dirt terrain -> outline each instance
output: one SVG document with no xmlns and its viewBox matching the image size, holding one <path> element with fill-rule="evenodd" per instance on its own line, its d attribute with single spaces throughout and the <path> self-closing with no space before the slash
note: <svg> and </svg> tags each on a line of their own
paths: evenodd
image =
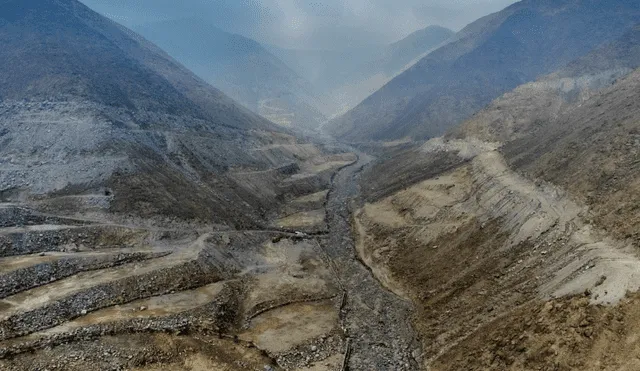
<svg viewBox="0 0 640 371">
<path fill-rule="evenodd" d="M 277 200 L 281 206 L 267 211 L 270 225 L 244 230 L 198 220 L 172 220 L 122 215 L 115 204 L 123 191 L 115 186 L 107 192 L 55 195 L 44 197 L 5 195 L 13 200 L 0 205 L 0 276 L 0 369 L 129 370 L 326 370 L 417 369 L 423 353 L 410 324 L 411 303 L 384 289 L 357 256 L 350 228 L 350 202 L 359 192 L 354 178 L 372 159 L 365 155 L 296 144 L 276 144 L 256 149 L 276 164 L 293 155 L 300 160 L 294 165 L 265 171 L 244 168 L 230 169 L 229 177 L 260 198 Z"/>
<path fill-rule="evenodd" d="M 640 261 L 636 247 L 624 240 L 618 240 L 588 221 L 587 208 L 555 185 L 534 182 L 511 170 L 493 144 L 476 141 L 434 139 L 412 152 L 414 156 L 423 156 L 436 167 L 444 152 L 457 155 L 462 160 L 459 165 L 387 196 L 382 192 L 370 192 L 368 202 L 355 214 L 354 227 L 358 234 L 358 253 L 386 287 L 398 295 L 412 299 L 416 306 L 413 321 L 422 339 L 425 353 L 423 366 L 432 370 L 485 369 L 582 369 L 586 365 L 597 364 L 609 369 L 617 365 L 626 365 L 632 369 L 633 361 L 627 357 L 612 363 L 606 351 L 595 351 L 601 347 L 614 348 L 605 339 L 614 330 L 620 338 L 627 331 L 624 325 L 610 327 L 599 323 L 597 317 L 633 321 L 633 315 L 626 313 L 636 299 L 625 299 L 627 292 L 636 292 L 640 286 Z M 390 157 L 386 166 L 393 167 L 397 157 Z M 374 186 L 387 185 L 393 187 L 393 183 L 377 182 Z M 629 339 L 627 344 L 635 344 L 637 340 Z"/>
</svg>

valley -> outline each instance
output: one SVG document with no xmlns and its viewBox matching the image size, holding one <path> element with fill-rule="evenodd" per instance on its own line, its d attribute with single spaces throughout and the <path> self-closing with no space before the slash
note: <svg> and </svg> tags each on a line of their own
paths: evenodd
<svg viewBox="0 0 640 371">
<path fill-rule="evenodd" d="M 352 4 L 290 3 L 285 13 L 281 4 L 226 2 L 173 3 L 139 1 L 136 5 L 98 0 L 0 0 L 0 370 L 274 371 L 631 370 L 640 369 L 640 232 L 640 8 L 637 1 L 522 0 L 477 20 L 456 32 L 418 19 L 426 11 L 401 3 L 380 5 L 373 16 Z M 100 14 L 84 2 L 100 7 Z"/>
<path fill-rule="evenodd" d="M 277 218 L 270 230 L 218 230 L 203 226 L 196 228 L 186 225 L 172 228 L 114 224 L 96 217 L 56 216 L 38 211 L 41 205 L 19 202 L 4 205 L 1 235 L 5 241 L 1 263 L 5 286 L 0 304 L 1 322 L 0 363 L 3 369 L 58 368 L 72 370 L 135 369 L 156 370 L 181 362 L 200 365 L 189 369 L 230 369 L 261 362 L 274 369 L 333 370 L 344 364 L 353 369 L 416 369 L 420 361 L 420 347 L 409 320 L 411 304 L 384 289 L 357 256 L 350 228 L 350 205 L 357 192 L 357 184 L 353 179 L 372 159 L 363 153 L 312 159 L 309 173 L 292 176 L 283 183 L 297 182 L 324 172 L 332 176 L 325 189 L 312 187 L 309 194 L 292 199 L 283 209 L 284 214 L 316 213 L 320 224 L 307 225 L 304 218 L 290 216 L 292 224 Z M 214 349 L 223 349 L 230 358 L 228 362 L 213 359 L 191 343 L 209 343 L 216 338 Z M 130 339 L 147 339 L 144 354 L 131 355 Z M 184 341 L 190 344 L 177 355 L 170 352 L 163 343 L 177 344 Z M 67 352 L 76 354 L 75 358 L 61 358 Z M 101 351 L 83 351 L 88 345 Z M 106 236 L 109 230 L 117 239 Z"/>
</svg>

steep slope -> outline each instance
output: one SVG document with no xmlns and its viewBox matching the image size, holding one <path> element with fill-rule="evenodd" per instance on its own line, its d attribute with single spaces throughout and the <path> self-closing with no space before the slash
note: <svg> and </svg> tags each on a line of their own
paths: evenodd
<svg viewBox="0 0 640 371">
<path fill-rule="evenodd" d="M 362 183 L 367 202 L 355 218 L 360 256 L 390 289 L 413 300 L 417 308 L 413 321 L 423 337 L 427 368 L 438 370 L 497 370 L 582 369 L 636 369 L 639 343 L 633 335 L 640 324 L 636 309 L 640 284 L 640 238 L 637 231 L 640 175 L 639 161 L 640 81 L 639 35 L 637 26 L 615 40 L 607 43 L 551 74 L 509 92 L 443 138 L 434 138 L 423 145 L 407 144 L 366 171 Z"/>
<path fill-rule="evenodd" d="M 621 37 L 611 42 L 604 44 L 588 54 L 570 63 L 558 71 L 542 77 L 534 82 L 523 85 L 497 99 L 447 135 L 450 137 L 462 137 L 467 136 L 491 142 L 507 142 L 531 134 L 532 131 L 541 130 L 546 123 L 555 121 L 560 114 L 577 106 L 640 66 L 640 26 L 635 26 Z"/>
<path fill-rule="evenodd" d="M 502 151 L 511 168 L 519 171 L 539 183 L 547 182 L 563 188 L 573 199 L 589 207 L 583 215 L 592 225 L 602 228 L 601 235 L 614 237 L 628 246 L 617 250 L 628 254 L 624 264 L 630 271 L 621 267 L 611 272 L 603 271 L 602 266 L 612 262 L 598 259 L 585 252 L 596 247 L 591 245 L 577 251 L 591 259 L 587 267 L 601 277 L 595 282 L 596 288 L 611 281 L 627 292 L 627 298 L 618 305 L 606 306 L 589 306 L 586 298 L 558 299 L 545 304 L 531 303 L 513 313 L 511 321 L 504 318 L 485 327 L 453 349 L 450 355 L 443 358 L 435 369 L 459 368 L 510 369 L 534 368 L 545 364 L 582 369 L 594 364 L 606 369 L 633 369 L 639 366 L 635 357 L 639 344 L 633 337 L 640 323 L 636 310 L 638 303 L 637 287 L 629 282 L 639 275 L 635 267 L 640 239 L 637 230 L 640 175 L 638 146 L 640 142 L 640 107 L 638 103 L 640 87 L 640 70 L 636 70 L 629 75 L 583 102 L 577 102 L 563 110 L 555 117 L 540 121 L 533 130 L 527 127 L 517 136 L 502 145 Z M 627 65 L 637 51 L 637 42 L 619 42 L 603 48 L 615 59 L 609 59 L 606 54 L 573 64 L 569 70 L 558 72 L 559 76 L 576 71 L 575 66 L 593 66 L 587 72 Z M 490 362 L 487 356 L 492 353 L 491 349 L 515 333 L 524 335 L 499 355 L 496 362 Z M 554 348 L 552 358 L 538 358 L 534 355 L 544 353 L 548 346 Z M 540 320 L 534 326 L 525 313 L 531 313 Z M 469 351 L 481 355 L 474 360 L 468 358 Z M 626 52 L 611 47 L 627 45 Z M 575 318 L 580 318 L 580 327 L 575 327 Z M 628 36 L 621 41 L 632 41 Z M 599 297 L 593 294 L 591 301 Z M 525 357 L 520 349 L 526 349 Z"/>
<path fill-rule="evenodd" d="M 227 33 L 201 19 L 180 19 L 147 24 L 136 27 L 136 31 L 162 48 L 201 77 L 250 109 L 283 126 L 301 126 L 307 128 L 314 128 L 324 121 L 322 100 L 311 85 L 256 42 L 243 36 Z"/>
<path fill-rule="evenodd" d="M 267 170 L 319 155 L 317 150 L 301 156 L 295 138 L 278 131 L 275 125 L 244 108 L 194 75 L 147 41 L 92 11 L 75 0 L 3 0 L 0 18 L 0 39 L 3 45 L 0 55 L 0 128 L 2 144 L 0 151 L 0 189 L 4 200 L 19 200 L 33 195 L 57 192 L 58 196 L 100 192 L 103 187 L 111 187 L 109 210 L 120 213 L 195 218 L 233 225 L 262 223 L 268 209 L 278 203 L 273 195 L 266 198 L 242 187 L 229 175 L 229 169 Z M 264 156 L 265 151 L 277 152 L 278 144 L 283 146 L 278 155 Z"/>
<path fill-rule="evenodd" d="M 617 237 L 632 239 L 638 244 L 640 237 L 636 228 L 640 216 L 637 205 L 640 177 L 638 145 L 640 128 L 640 107 L 638 103 L 638 93 L 640 85 L 640 71 L 636 71 L 586 102 L 564 113 L 557 118 L 543 123 L 540 128 L 530 134 L 504 144 L 503 150 L 512 167 L 520 170 L 533 177 L 558 184 L 591 207 L 590 217 Z"/>
<path fill-rule="evenodd" d="M 614 201 L 613 188 L 621 195 L 633 191 L 634 167 L 632 157 L 634 129 L 636 110 L 633 100 L 637 74 L 634 70 L 640 66 L 640 27 L 636 26 L 615 41 L 605 44 L 561 69 L 532 83 L 526 84 L 501 97 L 451 133 L 450 138 L 474 138 L 485 141 L 501 143 L 508 158 L 514 166 L 530 171 L 533 178 L 541 178 L 564 186 L 585 202 L 593 206 L 595 215 L 605 225 L 622 237 L 635 236 L 629 223 L 633 223 L 634 216 L 622 200 Z M 607 175 L 595 176 L 599 171 L 612 172 L 613 180 L 609 180 Z M 610 182 L 624 182 L 612 188 Z M 582 161 L 595 161 L 595 163 L 582 163 Z"/>
<path fill-rule="evenodd" d="M 407 136 L 422 138 L 440 135 L 447 129 L 465 119 L 495 98 L 519 85 L 551 72 L 586 54 L 599 45 L 619 37 L 640 20 L 640 5 L 635 1 L 621 0 L 607 2 L 566 0 L 558 1 L 538 1 L 524 0 L 499 12 L 476 21 L 456 35 L 455 40 L 428 55 L 408 70 L 394 79 L 344 116 L 333 121 L 329 126 L 333 135 L 354 141 L 398 139 Z"/>
<path fill-rule="evenodd" d="M 637 232 L 640 174 L 638 149 L 640 70 L 636 70 L 609 87 L 588 93 L 590 97 L 564 104 L 554 115 L 522 128 L 501 142 L 487 143 L 472 136 L 476 133 L 484 134 L 477 122 L 472 131 L 459 130 L 458 137 L 438 138 L 397 151 L 400 155 L 384 156 L 364 173 L 362 183 L 366 203 L 356 214 L 357 247 L 362 259 L 389 289 L 412 300 L 416 306 L 414 322 L 423 339 L 425 367 L 436 370 L 484 370 L 593 369 L 636 369 L 639 343 L 634 334 L 640 324 L 636 309 L 640 284 L 640 239 Z M 396 169 L 410 169 L 415 174 L 400 176 Z M 543 104 L 527 110 L 545 110 Z M 517 114 L 510 106 L 504 106 L 505 111 Z M 615 42 L 600 49 L 610 51 Z M 619 65 L 610 61 L 604 67 Z"/>
<path fill-rule="evenodd" d="M 540 121 L 535 128 L 521 131 L 517 137 L 502 144 L 501 150 L 508 165 L 506 172 L 517 171 L 525 175 L 524 180 L 535 184 L 538 189 L 554 189 L 554 197 L 569 198 L 584 208 L 579 217 L 587 226 L 565 243 L 541 245 L 545 256 L 553 255 L 573 244 L 569 251 L 577 262 L 559 262 L 556 258 L 546 266 L 565 272 L 578 269 L 573 278 L 564 281 L 565 287 L 551 296 L 524 303 L 521 307 L 513 307 L 499 318 L 483 325 L 434 362 L 433 369 L 464 369 L 515 370 L 551 367 L 563 369 L 589 369 L 595 364 L 604 369 L 636 369 L 638 342 L 633 336 L 640 324 L 636 309 L 638 304 L 639 238 L 637 231 L 640 172 L 638 151 L 640 123 L 640 108 L 637 103 L 640 84 L 640 70 L 635 71 L 584 102 L 577 102 L 560 111 L 556 117 Z M 617 292 L 621 300 L 611 300 L 610 294 Z M 533 265 L 525 258 L 525 269 Z M 538 217 L 546 217 L 551 213 L 543 212 Z M 550 287 L 542 284 L 538 292 Z M 555 208 L 561 207 L 562 203 L 555 201 Z M 604 299 L 603 305 L 591 305 Z M 603 255 L 608 246 L 614 248 Z M 593 236 L 600 242 L 594 243 Z"/>
</svg>

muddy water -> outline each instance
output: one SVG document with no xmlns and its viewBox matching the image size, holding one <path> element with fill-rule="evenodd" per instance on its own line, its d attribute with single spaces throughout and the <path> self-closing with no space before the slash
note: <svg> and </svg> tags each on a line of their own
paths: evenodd
<svg viewBox="0 0 640 371">
<path fill-rule="evenodd" d="M 351 212 L 349 204 L 358 194 L 358 181 L 359 171 L 373 159 L 361 152 L 356 163 L 347 167 L 335 176 L 328 198 L 327 207 L 328 236 L 321 241 L 324 249 L 335 262 L 338 276 L 346 293 L 346 304 L 343 311 L 342 320 L 351 344 L 351 355 L 349 359 L 349 369 L 366 371 L 375 370 L 420 370 L 420 345 L 411 323 L 411 304 L 387 290 L 378 282 L 369 269 L 358 260 L 351 228 Z"/>
</svg>

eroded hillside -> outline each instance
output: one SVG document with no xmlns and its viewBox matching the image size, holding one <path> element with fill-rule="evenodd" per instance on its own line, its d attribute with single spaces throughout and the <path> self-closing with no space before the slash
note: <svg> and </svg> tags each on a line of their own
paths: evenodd
<svg viewBox="0 0 640 371">
<path fill-rule="evenodd" d="M 0 370 L 62 369 L 67 370 L 333 370 L 351 364 L 353 369 L 415 369 L 421 353 L 408 319 L 408 304 L 387 293 L 357 259 L 349 231 L 347 203 L 356 190 L 349 178 L 370 160 L 348 148 L 323 139 L 303 139 L 252 113 L 194 75 L 144 39 L 73 0 L 1 1 L 0 18 L 0 73 L 0 302 Z M 388 339 L 390 323 L 405 323 L 394 327 L 394 335 Z"/>
<path fill-rule="evenodd" d="M 442 151 L 460 154 L 465 160 L 458 166 L 386 197 L 371 200 L 355 215 L 354 224 L 358 234 L 358 250 L 363 260 L 374 269 L 374 273 L 393 292 L 413 300 L 416 307 L 414 321 L 423 341 L 426 367 L 445 370 L 464 369 L 580 369 L 599 362 L 605 365 L 634 364 L 630 358 L 612 364 L 605 353 L 592 353 L 607 335 L 607 326 L 599 323 L 594 317 L 617 318 L 626 315 L 627 291 L 636 291 L 640 286 L 640 262 L 636 248 L 628 241 L 616 239 L 597 225 L 590 223 L 586 205 L 574 201 L 564 190 L 547 183 L 537 183 L 513 172 L 493 145 L 478 147 L 478 143 L 434 140 L 414 152 L 415 156 L 429 156 Z"/>
</svg>

